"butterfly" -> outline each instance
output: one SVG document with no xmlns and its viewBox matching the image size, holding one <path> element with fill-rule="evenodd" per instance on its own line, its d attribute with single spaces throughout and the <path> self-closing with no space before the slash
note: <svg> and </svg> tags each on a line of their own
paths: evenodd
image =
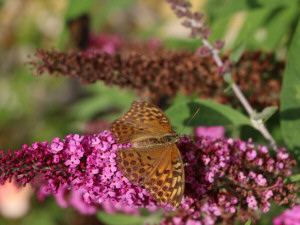
<svg viewBox="0 0 300 225">
<path fill-rule="evenodd" d="M 134 101 L 131 106 L 130 110 L 122 117 L 113 122 L 110 129 L 116 139 L 118 144 L 130 143 L 133 148 L 121 148 L 117 150 L 117 157 L 118 167 L 126 178 L 132 183 L 138 183 L 138 185 L 143 186 L 152 197 L 155 198 L 158 204 L 169 203 L 174 207 L 179 205 L 183 197 L 185 182 L 184 168 L 181 156 L 176 144 L 180 140 L 179 135 L 173 132 L 171 123 L 163 111 L 154 105 L 144 101 Z"/>
<path fill-rule="evenodd" d="M 72 19 L 67 22 L 68 27 L 72 40 L 76 46 L 77 47 L 82 50 L 87 48 L 89 43 L 89 33 L 90 29 L 89 24 L 90 19 L 88 15 L 87 14 L 83 14 L 80 16 Z"/>
</svg>

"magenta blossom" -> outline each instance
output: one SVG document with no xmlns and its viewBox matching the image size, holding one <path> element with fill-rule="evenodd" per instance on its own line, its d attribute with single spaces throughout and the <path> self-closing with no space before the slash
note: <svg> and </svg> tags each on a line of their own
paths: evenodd
<svg viewBox="0 0 300 225">
<path fill-rule="evenodd" d="M 186 181 L 184 197 L 178 210 L 174 209 L 174 215 L 166 214 L 160 224 L 184 224 L 213 224 L 218 221 L 229 224 L 238 219 L 247 219 L 254 216 L 255 210 L 260 209 L 265 213 L 269 210 L 271 200 L 278 204 L 294 203 L 295 199 L 293 192 L 295 188 L 295 184 L 284 185 L 283 181 L 285 176 L 291 173 L 292 166 L 296 164 L 282 148 L 277 155 L 272 157 L 266 148 L 260 147 L 256 150 L 251 141 L 245 142 L 240 140 L 236 141 L 232 139 L 209 139 L 201 137 L 190 137 L 184 136 L 178 144 L 185 167 Z M 24 145 L 21 150 L 5 154 L 1 151 L 0 166 L 0 183 L 4 184 L 6 180 L 14 179 L 19 183 L 25 185 L 29 183 L 33 185 L 37 191 L 39 199 L 43 199 L 48 195 L 53 195 L 60 206 L 65 207 L 72 206 L 84 214 L 94 214 L 98 209 L 103 208 L 110 212 L 115 211 L 106 205 L 111 204 L 133 208 L 144 207 L 154 209 L 158 207 L 169 210 L 167 206 L 157 205 L 155 200 L 144 188 L 129 182 L 118 169 L 116 160 L 118 148 L 129 148 L 130 144 L 117 144 L 111 132 L 105 131 L 98 134 L 81 136 L 77 135 L 69 135 L 62 139 L 55 138 L 49 145 L 47 141 L 40 143 L 36 142 L 32 146 Z M 249 156 L 249 152 L 253 155 L 253 151 L 257 151 L 255 159 Z M 126 210 L 128 212 L 136 214 L 136 210 Z M 257 164 L 256 160 L 260 160 L 261 164 Z"/>
<path fill-rule="evenodd" d="M 155 205 L 155 200 L 142 188 L 130 183 L 117 169 L 116 156 L 116 149 L 131 146 L 127 144 L 123 145 L 117 145 L 112 137 L 110 132 L 103 132 L 97 135 L 84 136 L 74 135 L 68 135 L 65 139 L 60 142 L 58 138 L 53 139 L 49 146 L 48 142 L 36 143 L 31 147 L 24 145 L 22 150 L 15 151 L 15 157 L 10 152 L 6 155 L 1 151 L 1 175 L 0 182 L 3 183 L 8 179 L 11 181 L 12 177 L 16 177 L 17 182 L 25 184 L 32 183 L 40 195 L 39 199 L 43 199 L 42 195 L 48 195 L 52 193 L 55 197 L 57 201 L 62 207 L 73 206 L 83 213 L 91 214 L 97 212 L 95 206 L 100 207 L 99 203 L 110 201 L 133 207 L 149 207 Z M 65 198 L 68 191 L 72 196 L 72 202 L 66 202 Z M 41 182 L 33 182 L 38 178 Z M 88 203 L 90 207 L 86 207 Z"/>
<path fill-rule="evenodd" d="M 196 127 L 194 131 L 195 135 L 200 137 L 201 136 L 208 137 L 216 139 L 217 138 L 224 138 L 225 132 L 225 128 L 222 126 L 214 126 L 210 127 L 200 126 L 198 127 Z"/>
<path fill-rule="evenodd" d="M 287 209 L 279 216 L 273 219 L 273 224 L 276 225 L 300 225 L 300 205 L 296 205 L 291 209 Z"/>
<path fill-rule="evenodd" d="M 99 52 L 105 52 L 111 55 L 115 54 L 115 53 L 120 46 L 122 42 L 123 41 L 121 37 L 117 35 L 109 34 L 101 33 L 103 34 L 90 34 L 89 40 L 89 44 L 87 50 L 89 51 L 93 50 L 97 50 Z"/>
</svg>

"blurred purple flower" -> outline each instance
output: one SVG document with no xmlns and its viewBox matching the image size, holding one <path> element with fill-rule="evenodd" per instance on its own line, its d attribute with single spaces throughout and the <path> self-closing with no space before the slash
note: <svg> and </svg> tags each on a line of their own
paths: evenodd
<svg viewBox="0 0 300 225">
<path fill-rule="evenodd" d="M 118 203 L 113 203 L 109 201 L 106 201 L 102 203 L 102 207 L 104 210 L 106 212 L 110 214 L 114 214 L 118 212 L 123 212 L 127 214 L 136 215 L 136 216 L 140 215 L 138 208 L 134 208 L 117 202 Z"/>
<path fill-rule="evenodd" d="M 205 137 L 209 137 L 215 139 L 220 138 L 224 138 L 225 132 L 225 128 L 222 126 L 215 126 L 211 127 L 199 126 L 200 127 L 196 127 L 194 132 L 195 134 L 195 136 L 201 137 L 201 136 Z"/>
<path fill-rule="evenodd" d="M 89 44 L 86 50 L 88 52 L 94 50 L 98 50 L 98 52 L 105 52 L 111 55 L 115 54 L 116 51 L 120 46 L 123 40 L 122 39 L 119 35 L 108 34 L 106 33 L 102 33 L 100 34 L 90 34 L 89 40 Z"/>
<path fill-rule="evenodd" d="M 279 216 L 274 218 L 273 220 L 273 224 L 276 225 L 300 225 L 300 205 L 296 205 L 291 209 L 287 209 Z"/>
</svg>

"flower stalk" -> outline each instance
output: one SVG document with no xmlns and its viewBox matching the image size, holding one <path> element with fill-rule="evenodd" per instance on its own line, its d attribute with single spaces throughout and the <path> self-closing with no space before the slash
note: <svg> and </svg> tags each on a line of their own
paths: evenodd
<svg viewBox="0 0 300 225">
<path fill-rule="evenodd" d="M 230 71 L 230 63 L 226 62 L 224 63 L 219 56 L 219 53 L 223 45 L 217 47 L 213 47 L 207 39 L 210 35 L 210 30 L 204 27 L 205 22 L 203 18 L 202 14 L 197 12 L 193 13 L 190 10 L 191 4 L 185 0 L 165 0 L 170 4 L 172 9 L 179 18 L 184 17 L 186 19 L 183 23 L 183 25 L 191 29 L 191 37 L 197 37 L 201 39 L 205 47 L 204 48 L 208 50 L 219 68 L 219 71 L 221 71 L 221 75 L 224 75 L 225 73 Z M 265 126 L 262 120 L 254 120 L 255 113 L 252 107 L 236 83 L 232 80 L 231 86 L 236 96 L 239 100 L 249 115 L 254 128 L 256 128 L 266 139 L 270 144 L 270 145 L 275 151 L 279 151 L 278 150 L 275 140 Z"/>
</svg>

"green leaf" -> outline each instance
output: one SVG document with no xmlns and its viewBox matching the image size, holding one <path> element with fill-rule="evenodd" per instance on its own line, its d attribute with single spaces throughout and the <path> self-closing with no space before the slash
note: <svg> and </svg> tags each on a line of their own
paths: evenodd
<svg viewBox="0 0 300 225">
<path fill-rule="evenodd" d="M 197 99 L 198 100 L 189 100 L 178 103 L 178 102 L 174 104 L 166 110 L 166 113 L 172 122 L 173 125 L 180 128 L 184 126 L 189 120 L 197 110 L 199 107 L 200 111 L 199 112 L 190 123 L 189 126 L 195 127 L 198 126 L 214 126 L 223 125 L 221 126 L 230 125 L 247 125 L 251 126 L 250 120 L 244 115 L 228 106 L 227 106 L 210 101 Z"/>
<path fill-rule="evenodd" d="M 266 7 L 275 6 L 282 6 L 291 7 L 291 5 L 296 4 L 300 3 L 299 2 L 298 0 L 290 0 L 286 1 L 278 0 L 269 0 L 267 1 L 263 0 L 259 0 L 256 2 L 262 6 Z"/>
<path fill-rule="evenodd" d="M 95 117 L 99 117 L 99 114 L 101 114 L 103 119 L 104 117 L 107 119 L 111 116 L 116 120 L 117 116 L 107 112 L 113 108 L 120 108 L 125 110 L 129 108 L 131 103 L 135 98 L 134 92 L 124 89 L 121 90 L 117 87 L 109 87 L 104 85 L 103 82 L 98 82 L 96 83 L 85 87 L 86 91 L 90 92 L 90 96 L 79 101 L 70 108 L 69 115 L 75 119 L 81 121 L 89 120 Z M 105 111 L 109 115 L 105 116 Z"/>
<path fill-rule="evenodd" d="M 179 92 L 178 94 L 177 92 L 176 99 L 175 97 L 172 101 L 172 105 L 177 104 L 182 104 L 180 103 L 188 101 L 197 100 L 199 98 L 197 93 L 196 93 L 192 96 L 187 96 Z"/>
<path fill-rule="evenodd" d="M 95 1 L 96 0 L 84 0 L 86 1 L 78 0 L 70 0 L 69 3 L 69 5 L 66 12 L 65 17 L 68 20 L 81 15 L 82 14 L 88 12 L 92 5 Z"/>
<path fill-rule="evenodd" d="M 230 84 L 230 87 L 232 85 L 233 81 L 230 73 L 228 72 L 226 72 L 224 76 L 224 80 L 228 83 Z"/>
<path fill-rule="evenodd" d="M 93 21 L 92 28 L 96 29 L 101 30 L 107 20 L 108 17 L 111 17 L 115 15 L 113 14 L 117 14 L 114 16 L 118 16 L 117 13 L 125 9 L 136 2 L 136 0 L 121 0 L 123 1 L 117 0 L 110 0 L 106 1 L 98 1 L 98 8 L 97 6 L 93 9 L 97 10 L 93 18 Z"/>
<path fill-rule="evenodd" d="M 294 2 L 294 4 L 292 4 L 287 7 L 283 6 L 279 7 L 278 6 L 274 8 L 274 10 L 270 12 L 270 14 L 267 19 L 262 26 L 261 31 L 266 33 L 265 34 L 265 38 L 263 42 L 259 42 L 258 44 L 262 47 L 263 50 L 274 51 L 278 50 L 277 48 L 281 46 L 283 41 L 285 42 L 285 40 L 291 35 L 286 35 L 291 33 L 291 28 L 293 22 L 298 15 L 299 14 L 298 7 L 299 3 L 298 2 Z M 279 30 L 278 27 L 282 27 Z"/>
<path fill-rule="evenodd" d="M 113 214 L 113 215 L 105 213 L 106 212 L 100 211 L 96 214 L 97 216 L 97 218 L 105 224 L 110 225 L 138 225 L 143 224 L 144 220 L 144 218 L 140 216 L 126 215 L 128 214 L 119 213 Z"/>
<path fill-rule="evenodd" d="M 223 18 L 232 15 L 237 12 L 243 11 L 248 12 L 252 10 L 264 8 L 276 7 L 283 6 L 289 7 L 294 4 L 298 4 L 298 0 L 290 0 L 286 1 L 278 0 L 258 0 L 254 1 L 244 0 L 235 1 L 237 0 L 222 0 L 224 1 L 216 0 L 210 0 L 205 4 L 206 11 L 214 17 Z"/>
<path fill-rule="evenodd" d="M 227 86 L 225 90 L 224 88 L 224 93 L 228 93 L 230 89 L 231 89 L 234 82 L 233 80 L 230 72 L 225 72 L 224 76 L 223 77 L 225 81 L 229 84 L 228 87 Z"/>
<path fill-rule="evenodd" d="M 289 176 L 289 180 L 292 182 L 296 182 L 300 181 L 300 174 L 295 174 L 297 175 L 293 175 Z"/>
<path fill-rule="evenodd" d="M 246 16 L 245 22 L 244 22 L 242 27 L 236 40 L 235 39 L 236 46 L 238 43 L 247 42 L 247 47 L 249 48 L 250 41 L 253 40 L 254 36 L 254 34 L 261 26 L 267 18 L 272 10 L 273 9 L 269 7 L 261 8 L 261 7 L 254 10 L 249 11 Z"/>
<path fill-rule="evenodd" d="M 280 0 L 254 0 L 256 1 L 242 0 L 237 1 L 235 0 L 210 0 L 205 4 L 207 16 L 209 17 L 211 29 L 214 31 L 210 40 L 214 40 L 221 37 L 227 39 L 225 48 L 229 48 L 230 49 L 237 44 L 247 41 L 246 49 L 275 51 L 279 47 L 286 43 L 290 43 L 290 36 L 294 30 L 295 22 L 298 18 L 299 0 L 293 0 L 284 1 Z M 235 27 L 235 29 L 229 36 L 228 34 L 228 27 Z M 238 20 L 243 23 L 240 28 L 236 27 L 236 20 Z M 234 19 L 239 14 L 242 19 Z M 238 34 L 237 38 L 235 37 L 234 33 Z M 216 30 L 219 36 L 215 35 Z"/>
<path fill-rule="evenodd" d="M 278 107 L 276 106 L 272 106 L 264 108 L 262 112 L 258 113 L 256 113 L 253 117 L 254 120 L 263 120 L 265 122 L 277 111 Z"/>
<path fill-rule="evenodd" d="M 251 219 L 249 218 L 245 224 L 246 225 L 251 225 Z"/>
<path fill-rule="evenodd" d="M 242 43 L 237 44 L 230 55 L 229 60 L 233 62 L 238 62 L 240 59 L 245 49 L 246 45 L 243 41 Z"/>
<path fill-rule="evenodd" d="M 253 1 L 241 0 L 238 1 L 234 0 L 222 0 L 224 1 L 216 0 L 210 0 L 206 5 L 206 9 L 210 15 L 211 14 L 214 17 L 222 18 L 225 17 L 230 16 L 239 11 L 246 10 L 246 11 L 252 9 L 258 8 L 261 6 L 260 5 Z"/>
<path fill-rule="evenodd" d="M 223 40 L 224 35 L 226 32 L 228 28 L 228 25 L 230 21 L 232 14 L 231 14 L 226 17 L 222 17 L 222 19 L 216 20 L 214 23 L 210 24 L 210 27 L 213 32 L 212 33 L 210 37 L 209 36 L 209 41 L 212 42 L 217 39 L 220 39 L 222 37 Z M 224 50 L 225 49 L 221 50 L 224 51 Z M 225 48 L 227 47 L 226 45 Z"/>
<path fill-rule="evenodd" d="M 285 72 L 283 77 L 283 81 L 280 104 L 281 103 L 280 110 L 281 108 L 281 127 L 284 140 L 287 145 L 293 152 L 297 157 L 299 162 L 300 158 L 300 65 L 299 61 L 300 51 L 300 21 L 298 21 L 298 25 L 294 34 L 292 42 L 289 49 Z"/>
</svg>

